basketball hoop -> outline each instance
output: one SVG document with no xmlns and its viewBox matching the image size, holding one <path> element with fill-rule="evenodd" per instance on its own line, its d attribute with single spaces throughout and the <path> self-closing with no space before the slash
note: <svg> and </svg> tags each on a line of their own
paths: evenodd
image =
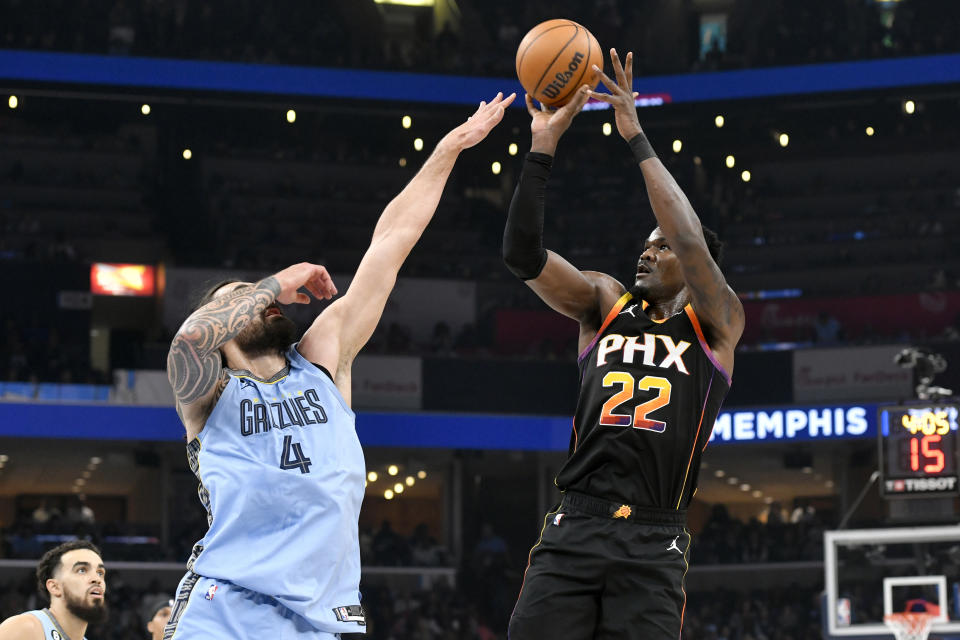
<svg viewBox="0 0 960 640">
<path fill-rule="evenodd" d="M 927 640 L 933 623 L 936 617 L 935 615 L 928 613 L 906 612 L 900 612 L 884 615 L 884 622 L 892 631 L 898 640 Z"/>
</svg>

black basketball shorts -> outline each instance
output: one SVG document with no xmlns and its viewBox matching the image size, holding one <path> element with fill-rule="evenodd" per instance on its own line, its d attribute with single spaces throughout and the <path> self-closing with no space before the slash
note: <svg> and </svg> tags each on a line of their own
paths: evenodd
<svg viewBox="0 0 960 640">
<path fill-rule="evenodd" d="M 688 566 L 687 558 L 691 537 L 685 526 L 686 512 L 620 505 L 581 494 L 566 492 L 560 506 L 546 515 L 540 538 L 532 550 L 519 597 L 509 623 L 508 640 L 631 640 L 677 640 L 680 636 L 685 604 L 684 579 Z"/>
</svg>

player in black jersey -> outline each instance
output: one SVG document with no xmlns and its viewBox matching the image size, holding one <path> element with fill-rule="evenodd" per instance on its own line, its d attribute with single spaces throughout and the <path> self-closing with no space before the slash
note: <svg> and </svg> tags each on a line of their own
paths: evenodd
<svg viewBox="0 0 960 640">
<path fill-rule="evenodd" d="M 597 94 L 584 85 L 569 104 L 553 112 L 537 110 L 527 95 L 527 104 L 531 117 L 532 143 L 510 208 L 503 243 L 505 263 L 553 309 L 579 322 L 581 383 L 568 459 L 555 480 L 564 494 L 560 506 L 546 515 L 540 538 L 533 549 L 509 629 L 509 640 L 606 638 L 656 640 L 680 637 L 685 600 L 683 585 L 691 536 L 685 527 L 687 507 L 696 487 L 701 455 L 730 383 L 735 348 L 744 328 L 743 308 L 718 267 L 720 243 L 714 234 L 704 229 L 684 194 L 653 151 L 639 123 L 632 91 L 632 54 L 627 53 L 625 70 L 614 50 L 610 50 L 616 81 L 600 76 L 611 94 Z M 658 226 L 645 238 L 633 285 L 629 290 L 609 274 L 579 270 L 542 245 L 545 188 L 558 140 L 590 96 L 613 105 L 619 134 L 629 143 L 641 170 Z"/>
</svg>

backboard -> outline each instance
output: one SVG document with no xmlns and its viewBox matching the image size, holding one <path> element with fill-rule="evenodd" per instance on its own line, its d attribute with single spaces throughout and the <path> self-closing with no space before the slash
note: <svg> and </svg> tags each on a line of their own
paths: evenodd
<svg viewBox="0 0 960 640">
<path fill-rule="evenodd" d="M 937 526 L 831 531 L 824 534 L 824 560 L 826 595 L 824 613 L 828 638 L 887 639 L 893 636 L 883 623 L 883 616 L 888 613 L 908 611 L 932 613 L 937 616 L 930 638 L 960 638 L 960 526 Z"/>
</svg>

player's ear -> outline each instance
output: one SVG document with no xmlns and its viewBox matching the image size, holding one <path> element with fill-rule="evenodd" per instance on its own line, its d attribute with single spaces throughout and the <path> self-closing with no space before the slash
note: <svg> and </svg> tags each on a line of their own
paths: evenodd
<svg viewBox="0 0 960 640">
<path fill-rule="evenodd" d="M 57 579 L 50 578 L 44 583 L 52 599 L 54 596 L 58 597 L 62 597 L 63 594 L 61 585 Z"/>
</svg>

